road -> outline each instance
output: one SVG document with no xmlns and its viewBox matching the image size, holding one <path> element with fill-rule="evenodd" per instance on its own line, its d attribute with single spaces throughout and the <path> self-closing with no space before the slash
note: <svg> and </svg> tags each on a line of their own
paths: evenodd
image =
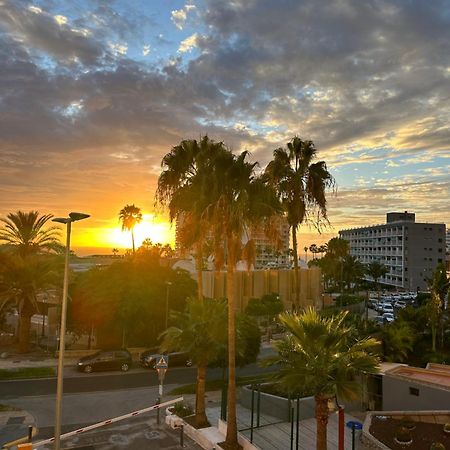
<svg viewBox="0 0 450 450">
<path fill-rule="evenodd" d="M 109 391 L 158 386 L 156 370 L 135 368 L 126 373 L 116 372 L 103 372 L 87 374 L 77 372 L 75 368 L 66 368 L 64 380 L 64 394 L 101 391 Z M 0 381 L 0 398 L 4 399 L 30 396 L 49 395 L 56 393 L 56 378 L 48 378 L 44 379 Z M 188 368 L 174 368 L 167 371 L 164 383 L 180 385 L 194 383 L 196 378 L 196 367 Z M 262 368 L 255 364 L 251 364 L 241 368 L 237 368 L 237 376 L 247 376 L 270 371 L 274 369 Z M 222 378 L 222 369 L 209 369 L 207 375 L 208 380 L 218 379 Z M 271 349 L 263 349 L 262 358 L 271 353 Z"/>
</svg>

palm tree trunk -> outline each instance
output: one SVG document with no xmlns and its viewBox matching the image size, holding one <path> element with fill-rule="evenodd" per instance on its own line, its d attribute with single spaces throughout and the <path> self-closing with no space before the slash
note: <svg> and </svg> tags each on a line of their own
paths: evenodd
<svg viewBox="0 0 450 450">
<path fill-rule="evenodd" d="M 30 343 L 30 337 L 31 321 L 32 313 L 31 315 L 27 312 L 21 311 L 19 321 L 20 321 L 19 330 L 19 338 L 18 353 L 26 353 L 29 351 Z"/>
<path fill-rule="evenodd" d="M 321 395 L 316 395 L 315 397 L 316 411 L 315 409 L 317 426 L 316 441 L 316 450 L 327 450 L 327 434 L 328 412 L 328 397 Z"/>
<path fill-rule="evenodd" d="M 295 226 L 292 226 L 293 251 L 294 263 L 294 278 L 295 300 L 295 307 L 298 311 L 300 305 L 299 280 L 298 254 L 297 245 L 297 231 Z"/>
<path fill-rule="evenodd" d="M 134 255 L 135 252 L 135 243 L 134 234 L 134 230 L 135 229 L 131 228 L 132 244 L 132 249 Z"/>
<path fill-rule="evenodd" d="M 196 245 L 196 269 L 197 273 L 198 293 L 198 297 L 199 299 L 203 299 L 203 259 L 202 242 L 200 240 Z"/>
<path fill-rule="evenodd" d="M 208 420 L 206 415 L 205 406 L 205 396 L 206 374 L 206 365 L 202 364 L 197 364 L 197 383 L 196 394 L 195 419 L 197 427 L 203 427 L 208 425 Z"/>
<path fill-rule="evenodd" d="M 234 287 L 234 243 L 232 234 L 228 232 L 227 237 L 227 287 L 228 309 L 228 379 L 227 402 L 227 424 L 226 443 L 229 449 L 238 448 L 236 409 L 236 391 L 235 368 L 235 310 Z"/>
</svg>

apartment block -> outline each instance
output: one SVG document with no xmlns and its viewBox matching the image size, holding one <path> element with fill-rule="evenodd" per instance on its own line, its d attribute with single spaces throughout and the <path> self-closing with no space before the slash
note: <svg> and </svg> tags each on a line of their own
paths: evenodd
<svg viewBox="0 0 450 450">
<path fill-rule="evenodd" d="M 438 263 L 445 263 L 446 239 L 446 229 L 445 224 L 427 223 L 420 223 L 415 221 L 415 213 L 405 212 L 388 212 L 386 224 L 375 225 L 338 231 L 340 238 L 348 240 L 350 247 L 350 254 L 357 257 L 362 263 L 367 264 L 377 261 L 386 266 L 389 272 L 379 281 L 384 284 L 410 291 L 426 290 L 428 286 L 428 281 Z"/>
</svg>

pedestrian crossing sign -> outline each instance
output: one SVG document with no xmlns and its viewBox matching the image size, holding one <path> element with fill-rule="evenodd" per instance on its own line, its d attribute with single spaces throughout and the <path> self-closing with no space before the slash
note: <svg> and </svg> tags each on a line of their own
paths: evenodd
<svg viewBox="0 0 450 450">
<path fill-rule="evenodd" d="M 165 355 L 161 355 L 156 365 L 156 369 L 167 369 L 168 367 L 168 357 Z"/>
</svg>

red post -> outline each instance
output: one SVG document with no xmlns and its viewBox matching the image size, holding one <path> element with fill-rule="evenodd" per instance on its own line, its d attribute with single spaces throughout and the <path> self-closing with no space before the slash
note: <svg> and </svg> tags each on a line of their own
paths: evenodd
<svg viewBox="0 0 450 450">
<path fill-rule="evenodd" d="M 344 450 L 344 443 L 345 423 L 345 415 L 344 408 L 340 407 L 339 406 L 338 415 L 338 450 Z"/>
</svg>

